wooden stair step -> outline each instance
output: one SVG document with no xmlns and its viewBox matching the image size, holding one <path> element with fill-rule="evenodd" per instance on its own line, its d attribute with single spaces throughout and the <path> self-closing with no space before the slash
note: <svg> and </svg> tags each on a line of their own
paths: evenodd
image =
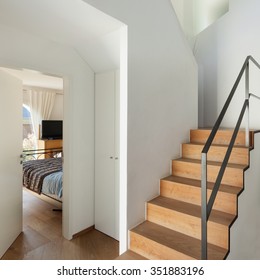
<svg viewBox="0 0 260 280">
<path fill-rule="evenodd" d="M 184 213 L 188 215 L 196 217 L 200 219 L 201 217 L 201 207 L 197 205 L 192 204 L 169 198 L 161 196 L 158 196 L 147 203 L 150 203 L 179 212 Z M 235 217 L 235 215 L 230 214 L 216 210 L 212 210 L 211 214 L 209 218 L 209 222 L 212 221 L 210 222 L 218 223 L 223 225 L 228 226 L 232 223 Z"/>
<path fill-rule="evenodd" d="M 249 165 L 249 150 L 247 147 L 243 146 L 234 146 L 231 153 L 229 160 L 229 163 L 233 163 Z M 182 157 L 185 158 L 195 159 L 200 160 L 201 158 L 201 152 L 204 146 L 204 144 L 198 143 L 183 143 L 182 146 Z M 218 145 L 215 144 L 211 146 L 207 155 L 208 160 L 212 161 L 223 162 L 228 146 L 229 145 L 222 145 L 220 144 Z"/>
<path fill-rule="evenodd" d="M 142 255 L 149 259 L 172 259 L 181 260 L 196 259 L 200 259 L 201 246 L 201 242 L 200 240 L 183 234 L 151 222 L 146 221 L 141 224 L 130 231 L 130 249 L 137 253 Z M 221 260 L 225 258 L 228 252 L 228 250 L 219 247 L 208 243 L 208 258 L 214 260 Z"/>
<path fill-rule="evenodd" d="M 134 252 L 135 251 L 128 250 L 127 251 L 116 258 L 115 260 L 146 260 L 148 259 L 143 256 Z"/>
<path fill-rule="evenodd" d="M 183 158 L 179 158 L 172 161 L 172 175 L 176 176 L 183 177 L 200 180 L 201 178 L 201 160 Z M 248 167 L 248 165 L 240 164 L 228 163 L 222 181 L 223 184 L 235 186 L 239 187 L 243 187 L 244 181 L 244 172 Z M 208 161 L 208 166 L 207 170 L 208 176 L 208 182 L 215 182 L 220 168 L 222 164 L 220 162 Z"/>
<path fill-rule="evenodd" d="M 201 181 L 199 180 L 182 177 L 174 176 L 173 175 L 160 179 L 160 195 L 166 197 L 190 203 L 197 205 L 201 205 Z M 241 187 L 237 187 L 221 184 L 219 191 L 214 204 L 213 209 L 218 210 L 232 214 L 237 215 L 237 199 L 238 195 L 242 192 L 243 188 Z M 208 200 L 211 194 L 214 184 L 214 183 L 208 181 Z"/>
<path fill-rule="evenodd" d="M 195 143 L 206 143 L 210 134 L 212 129 L 210 128 L 201 128 L 199 129 L 191 129 L 190 132 L 190 142 Z M 228 145 L 230 142 L 230 140 L 234 131 L 234 129 L 226 128 L 221 128 L 217 131 L 216 135 L 213 140 L 212 144 L 221 144 Z M 239 130 L 238 133 L 237 137 L 235 141 L 235 145 L 240 146 L 245 146 L 245 130 Z M 249 143 L 250 147 L 254 147 L 254 131 L 250 129 L 249 136 Z"/>
<path fill-rule="evenodd" d="M 207 128 L 204 128 L 200 129 L 196 129 L 190 130 L 190 142 L 197 143 L 205 143 L 207 140 L 211 132 L 211 129 Z M 216 134 L 215 138 L 214 136 L 213 144 L 225 144 L 225 145 L 229 144 L 233 133 L 233 129 L 227 129 L 221 128 Z M 244 130 L 240 130 L 235 141 L 235 145 L 238 145 L 245 146 L 245 132 Z M 253 139 L 254 131 L 250 131 L 249 141 L 250 146 L 253 146 Z"/>
<path fill-rule="evenodd" d="M 192 204 L 177 200 L 172 199 L 165 197 L 159 196 L 152 200 L 147 203 L 147 220 L 168 228 L 182 233 L 198 239 L 200 239 L 201 235 L 201 207 L 197 205 Z M 210 243 L 217 245 L 224 248 L 228 248 L 229 244 L 229 228 L 237 216 L 216 210 L 212 210 L 211 214 L 208 221 L 208 239 Z"/>
</svg>

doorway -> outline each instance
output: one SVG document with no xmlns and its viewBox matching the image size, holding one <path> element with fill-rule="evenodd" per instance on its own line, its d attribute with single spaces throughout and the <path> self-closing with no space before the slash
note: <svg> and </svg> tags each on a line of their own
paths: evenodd
<svg viewBox="0 0 260 280">
<path fill-rule="evenodd" d="M 45 75 L 39 72 L 25 69 L 21 70 L 6 68 L 0 68 L 7 74 L 22 81 L 22 93 L 17 91 L 17 94 L 22 94 L 22 144 L 23 166 L 30 163 L 30 168 L 37 165 L 39 161 L 44 162 L 46 158 L 49 164 L 54 156 L 53 161 L 60 160 L 62 166 L 62 159 L 56 159 L 62 156 L 62 139 L 56 140 L 44 140 L 45 146 L 42 146 L 41 133 L 41 119 L 48 120 L 48 122 L 54 123 L 63 121 L 63 79 L 59 77 L 55 77 L 50 75 Z M 44 228 L 49 227 L 49 231 L 53 237 L 56 230 L 60 235 L 62 228 L 62 213 L 52 213 L 51 207 L 47 212 L 43 203 L 47 203 L 55 210 L 62 210 L 62 196 L 57 197 L 54 187 L 59 183 L 51 181 L 56 177 L 49 177 L 55 173 L 46 176 L 48 171 L 45 171 L 33 178 L 28 176 L 28 181 L 25 185 L 24 176 L 21 179 L 21 185 L 23 185 L 23 203 L 24 207 L 23 218 L 23 230 L 40 234 Z M 42 188 L 46 185 L 45 181 L 48 179 L 49 188 L 52 188 L 50 192 L 43 190 L 40 194 L 30 188 L 31 180 L 37 180 L 42 180 L 43 177 Z M 52 224 L 52 228 L 48 225 L 47 220 L 53 220 L 55 217 L 58 225 Z M 57 127 L 53 126 L 51 132 L 55 134 L 57 129 L 62 132 L 62 126 Z M 57 178 L 62 182 L 62 177 Z M 37 127 L 37 131 L 33 128 Z M 48 144 L 52 144 L 50 148 Z M 35 120 L 34 116 L 38 117 Z M 62 188 L 60 193 L 62 195 Z M 50 215 L 47 217 L 47 213 Z"/>
</svg>

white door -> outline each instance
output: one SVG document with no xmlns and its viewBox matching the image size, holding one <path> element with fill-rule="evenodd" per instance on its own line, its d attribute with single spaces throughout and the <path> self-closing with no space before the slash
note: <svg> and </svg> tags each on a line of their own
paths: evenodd
<svg viewBox="0 0 260 280">
<path fill-rule="evenodd" d="M 20 156 L 22 149 L 22 82 L 1 70 L 0 71 L 0 95 L 1 99 L 0 106 L 0 129 L 1 133 L 0 144 L 0 153 L 1 157 L 0 166 L 0 243 L 0 257 L 2 256 L 21 232 L 22 230 L 22 167 L 20 164 Z"/>
<path fill-rule="evenodd" d="M 95 81 L 95 228 L 108 235 L 118 240 L 119 239 L 118 222 L 119 217 L 118 216 L 119 203 L 118 198 L 118 178 L 117 171 L 119 158 L 117 152 L 117 141 L 114 139 L 117 137 L 116 128 L 116 106 L 117 102 L 116 95 L 116 76 L 114 71 L 112 72 L 96 74 Z"/>
</svg>

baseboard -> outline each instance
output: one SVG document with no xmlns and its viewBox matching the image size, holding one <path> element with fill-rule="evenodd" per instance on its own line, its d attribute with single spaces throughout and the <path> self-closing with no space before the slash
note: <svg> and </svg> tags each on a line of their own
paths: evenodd
<svg viewBox="0 0 260 280">
<path fill-rule="evenodd" d="M 94 229 L 94 225 L 91 226 L 79 232 L 74 234 L 72 237 L 72 239 L 73 239 L 85 234 L 90 231 Z"/>
</svg>

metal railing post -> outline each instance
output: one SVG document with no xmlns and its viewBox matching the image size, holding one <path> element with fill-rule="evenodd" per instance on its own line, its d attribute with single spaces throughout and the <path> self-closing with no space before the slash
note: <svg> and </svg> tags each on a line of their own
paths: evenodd
<svg viewBox="0 0 260 280">
<path fill-rule="evenodd" d="M 207 260 L 207 154 L 202 152 L 201 157 L 201 259 L 203 260 Z"/>
<path fill-rule="evenodd" d="M 246 110 L 246 114 L 245 133 L 245 143 L 246 147 L 249 147 L 250 143 L 249 142 L 249 102 L 247 102 Z M 245 99 L 248 100 L 249 100 L 249 63 L 248 61 L 246 66 L 245 73 Z"/>
</svg>

